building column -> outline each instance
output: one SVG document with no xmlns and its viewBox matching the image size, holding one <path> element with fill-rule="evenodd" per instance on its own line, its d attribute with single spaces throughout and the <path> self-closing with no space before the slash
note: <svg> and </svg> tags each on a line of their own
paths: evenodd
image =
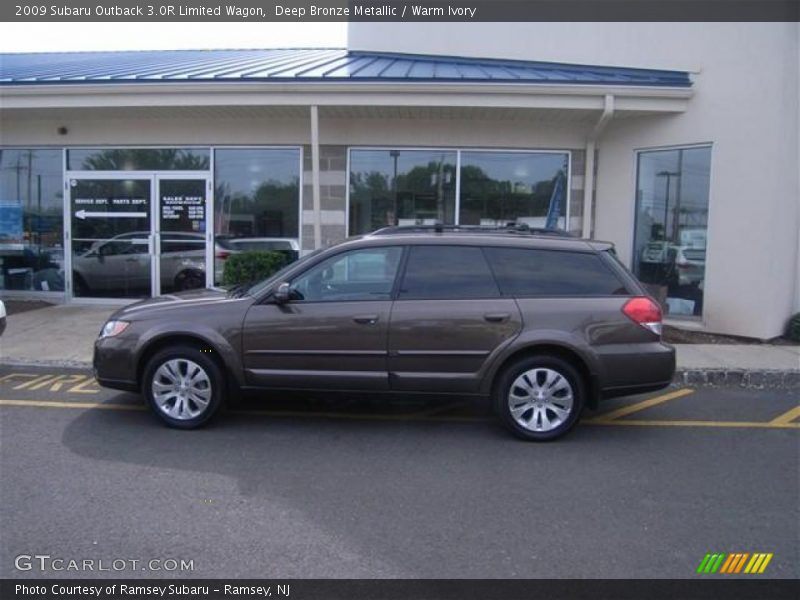
<svg viewBox="0 0 800 600">
<path fill-rule="evenodd" d="M 584 179 L 584 206 L 582 236 L 586 238 L 591 238 L 593 229 L 594 195 L 595 154 L 601 134 L 614 114 L 615 106 L 613 95 L 606 94 L 604 98 L 604 108 L 597 122 L 587 138 Z"/>
<path fill-rule="evenodd" d="M 318 106 L 312 105 L 310 108 L 310 120 L 311 124 L 312 188 L 313 209 L 314 219 L 313 223 L 314 241 L 314 248 L 317 249 L 322 246 L 322 232 L 321 227 L 322 221 L 320 187 L 320 160 L 319 137 L 319 129 Z"/>
</svg>

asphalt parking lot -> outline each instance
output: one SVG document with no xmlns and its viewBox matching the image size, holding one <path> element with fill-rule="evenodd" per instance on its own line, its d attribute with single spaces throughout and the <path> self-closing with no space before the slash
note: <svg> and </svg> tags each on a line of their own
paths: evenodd
<svg viewBox="0 0 800 600">
<path fill-rule="evenodd" d="M 522 578 L 617 578 L 800 577 L 798 489 L 800 416 L 797 390 L 679 389 L 609 401 L 564 439 L 547 445 L 519 442 L 494 423 L 485 406 L 443 399 L 390 401 L 371 398 L 252 398 L 202 431 L 186 432 L 167 429 L 146 412 L 135 395 L 99 389 L 86 370 L 0 366 L 1 577 L 49 577 Z M 773 553 L 763 574 L 696 574 L 707 553 Z M 16 570 L 15 557 L 36 554 L 68 560 L 94 560 L 94 571 Z M 152 561 L 192 561 L 192 570 L 157 570 Z M 126 560 L 123 570 L 96 570 L 101 560 L 107 566 Z"/>
</svg>

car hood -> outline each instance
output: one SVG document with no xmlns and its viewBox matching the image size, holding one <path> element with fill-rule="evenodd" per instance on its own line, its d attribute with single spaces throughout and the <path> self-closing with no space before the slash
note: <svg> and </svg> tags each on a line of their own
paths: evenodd
<svg viewBox="0 0 800 600">
<path fill-rule="evenodd" d="M 124 307 L 115 312 L 111 318 L 129 320 L 139 318 L 147 318 L 154 313 L 158 312 L 190 308 L 198 308 L 225 303 L 252 301 L 249 296 L 239 297 L 229 297 L 226 290 L 216 288 L 195 290 L 173 294 L 164 295 L 144 300 Z"/>
</svg>

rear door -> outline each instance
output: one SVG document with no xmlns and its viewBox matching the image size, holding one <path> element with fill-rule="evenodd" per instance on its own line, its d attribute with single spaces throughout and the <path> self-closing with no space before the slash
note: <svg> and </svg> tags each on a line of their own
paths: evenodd
<svg viewBox="0 0 800 600">
<path fill-rule="evenodd" d="M 490 269 L 480 248 L 470 246 L 416 245 L 409 248 L 406 267 L 392 311 L 389 335 L 389 367 L 391 389 L 406 391 L 439 392 L 478 392 L 482 371 L 490 359 L 520 332 L 522 324 L 518 307 L 512 298 L 502 298 Z"/>
</svg>

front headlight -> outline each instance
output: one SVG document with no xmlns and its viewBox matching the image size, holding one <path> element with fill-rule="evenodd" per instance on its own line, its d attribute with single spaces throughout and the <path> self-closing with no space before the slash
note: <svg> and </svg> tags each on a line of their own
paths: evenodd
<svg viewBox="0 0 800 600">
<path fill-rule="evenodd" d="M 103 327 L 100 333 L 100 338 L 112 337 L 120 334 L 129 326 L 129 322 L 124 321 L 110 320 Z"/>
</svg>

